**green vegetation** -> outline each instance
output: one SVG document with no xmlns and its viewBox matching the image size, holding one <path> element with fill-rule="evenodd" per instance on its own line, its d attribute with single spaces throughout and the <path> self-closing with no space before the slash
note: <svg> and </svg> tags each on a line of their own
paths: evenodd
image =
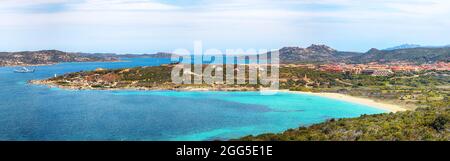
<svg viewBox="0 0 450 161">
<path fill-rule="evenodd" d="M 246 141 L 313 141 L 323 140 L 346 141 L 396 141 L 401 140 L 405 141 L 422 140 L 446 140 L 446 141 L 450 140 L 450 103 L 446 102 L 445 104 L 431 108 L 420 108 L 414 111 L 410 111 L 386 114 L 366 115 L 357 118 L 345 119 L 331 119 L 326 122 L 306 127 L 302 127 L 295 129 L 291 129 L 279 134 L 266 134 L 255 136 L 247 136 L 240 139 Z"/>
</svg>

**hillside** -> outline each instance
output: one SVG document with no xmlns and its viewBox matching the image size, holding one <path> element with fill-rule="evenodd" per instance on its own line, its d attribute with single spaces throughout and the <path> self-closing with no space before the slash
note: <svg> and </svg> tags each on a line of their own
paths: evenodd
<svg viewBox="0 0 450 161">
<path fill-rule="evenodd" d="M 444 102 L 440 107 L 428 108 L 424 108 L 414 111 L 410 111 L 395 113 L 372 115 L 364 115 L 358 118 L 344 119 L 331 119 L 324 123 L 316 124 L 309 127 L 302 127 L 294 129 L 290 129 L 282 133 L 276 134 L 266 134 L 255 136 L 247 136 L 238 140 L 247 141 L 331 141 L 329 140 L 338 141 L 423 141 L 427 140 L 431 141 L 435 141 L 439 140 L 446 141 L 450 140 L 450 115 L 449 102 Z"/>
<path fill-rule="evenodd" d="M 412 48 L 406 49 L 388 50 L 384 50 L 372 49 L 365 53 L 361 55 L 350 58 L 352 62 L 359 63 L 378 62 L 383 63 L 397 61 L 404 61 L 416 63 L 420 64 L 421 63 L 426 63 L 440 61 L 450 62 L 450 47 L 444 47 L 442 48 Z"/>
</svg>

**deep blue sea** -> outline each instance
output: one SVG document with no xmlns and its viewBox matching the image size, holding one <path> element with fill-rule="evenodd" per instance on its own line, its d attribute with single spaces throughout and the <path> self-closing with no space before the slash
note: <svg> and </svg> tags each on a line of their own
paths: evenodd
<svg viewBox="0 0 450 161">
<path fill-rule="evenodd" d="M 152 66 L 169 63 L 170 59 L 137 58 L 139 59 L 126 59 L 122 62 L 65 63 L 54 65 L 36 67 L 36 73 L 13 73 L 14 67 L 0 67 L 0 140 L 135 140 L 207 140 L 236 138 L 252 134 L 281 132 L 289 128 L 294 128 L 321 122 L 331 118 L 357 117 L 363 114 L 371 114 L 387 112 L 382 110 L 362 105 L 315 96 L 285 93 L 279 93 L 275 95 L 262 95 L 258 92 L 185 92 L 163 91 L 100 91 L 88 90 L 80 91 L 60 89 L 28 84 L 27 80 L 42 79 L 69 72 L 74 72 L 99 68 L 119 68 L 139 66 Z"/>
</svg>

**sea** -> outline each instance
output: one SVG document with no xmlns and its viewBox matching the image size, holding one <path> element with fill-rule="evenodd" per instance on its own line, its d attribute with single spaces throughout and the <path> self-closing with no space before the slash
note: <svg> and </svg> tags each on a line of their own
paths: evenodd
<svg viewBox="0 0 450 161">
<path fill-rule="evenodd" d="M 102 68 L 114 69 L 141 66 L 155 66 L 170 63 L 170 59 L 143 58 L 124 59 L 119 62 L 98 62 L 62 63 L 54 65 L 31 67 L 36 69 L 35 73 L 16 73 L 12 72 L 18 67 L 0 67 L 0 140 L 7 141 L 193 141 L 234 139 L 249 135 L 256 135 L 266 133 L 279 133 L 291 128 L 296 128 L 322 122 L 332 118 L 348 118 L 357 117 L 364 114 L 373 114 L 389 112 L 380 109 L 359 104 L 305 94 L 297 94 L 280 92 L 272 95 L 266 95 L 259 92 L 169 91 L 105 90 L 72 90 L 53 88 L 47 86 L 29 84 L 28 80 L 44 79 L 70 72 L 87 71 Z"/>
</svg>

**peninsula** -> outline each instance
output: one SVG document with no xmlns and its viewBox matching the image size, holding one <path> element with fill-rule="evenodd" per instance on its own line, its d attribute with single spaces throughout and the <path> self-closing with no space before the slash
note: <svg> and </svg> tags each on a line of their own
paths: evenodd
<svg viewBox="0 0 450 161">
<path fill-rule="evenodd" d="M 346 72 L 331 72 L 321 68 L 313 69 L 307 66 L 289 65 L 282 65 L 280 68 L 279 81 L 281 90 L 298 91 L 318 93 L 323 96 L 355 102 L 365 102 L 370 105 L 379 107 L 383 105 L 368 101 L 359 99 L 344 97 L 342 96 L 355 96 L 390 104 L 395 104 L 395 106 L 389 105 L 386 109 L 393 112 L 400 111 L 404 108 L 409 109 L 416 109 L 425 100 L 442 100 L 448 98 L 448 77 L 449 71 L 445 71 L 428 70 L 413 72 L 397 72 L 384 76 L 379 76 L 368 73 L 354 74 Z M 34 84 L 42 84 L 62 88 L 80 90 L 87 89 L 110 90 L 128 89 L 145 90 L 186 90 L 191 91 L 195 90 L 200 91 L 255 91 L 265 87 L 258 82 L 258 84 L 250 84 L 248 78 L 245 77 L 244 84 L 209 84 L 205 83 L 199 84 L 174 84 L 171 79 L 171 72 L 174 66 L 172 63 L 167 65 L 148 67 L 140 67 L 120 69 L 99 69 L 92 71 L 70 73 L 43 80 L 31 80 L 30 82 Z M 195 73 L 191 73 L 192 78 L 196 76 Z"/>
</svg>

